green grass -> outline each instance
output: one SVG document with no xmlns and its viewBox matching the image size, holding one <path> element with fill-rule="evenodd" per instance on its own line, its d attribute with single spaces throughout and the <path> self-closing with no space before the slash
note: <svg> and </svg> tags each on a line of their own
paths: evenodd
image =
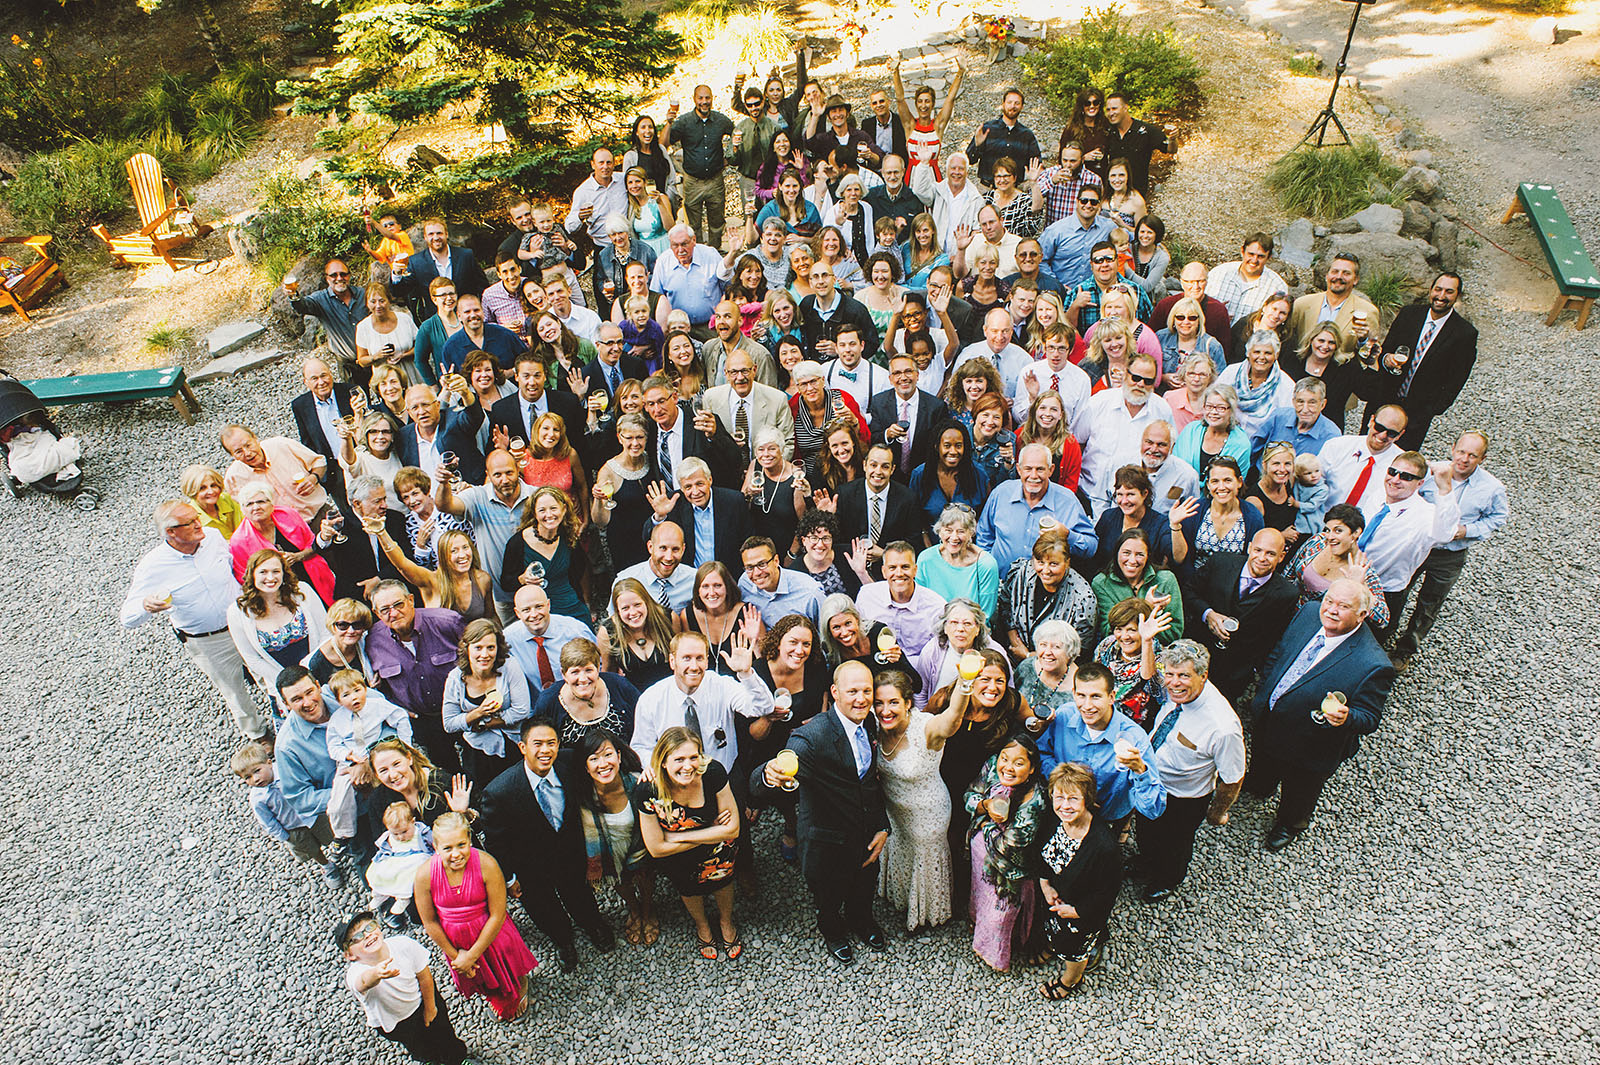
<svg viewBox="0 0 1600 1065">
<path fill-rule="evenodd" d="M 1316 57 L 1298 55 L 1290 58 L 1287 65 L 1290 73 L 1302 77 L 1315 77 L 1321 74 L 1321 63 Z"/>
<path fill-rule="evenodd" d="M 190 139 L 191 150 L 198 159 L 219 163 L 242 156 L 261 135 L 261 127 L 246 115 L 234 110 L 218 110 L 200 114 Z"/>
<path fill-rule="evenodd" d="M 152 351 L 168 352 L 189 346 L 193 338 L 192 332 L 187 328 L 170 326 L 164 321 L 157 324 L 144 338 L 145 347 Z"/>
<path fill-rule="evenodd" d="M 1358 287 L 1372 302 L 1384 317 L 1392 317 L 1393 312 L 1407 303 L 1412 294 L 1413 283 L 1403 271 L 1391 269 L 1377 269 L 1364 277 Z"/>
<path fill-rule="evenodd" d="M 1268 170 L 1266 182 L 1286 209 L 1307 216 L 1321 218 L 1339 218 L 1358 210 L 1372 202 L 1368 189 L 1368 176 L 1374 176 L 1390 187 L 1402 173 L 1397 166 L 1383 158 L 1381 150 L 1373 139 L 1366 138 L 1354 145 L 1320 149 L 1301 147 L 1276 160 Z"/>
</svg>

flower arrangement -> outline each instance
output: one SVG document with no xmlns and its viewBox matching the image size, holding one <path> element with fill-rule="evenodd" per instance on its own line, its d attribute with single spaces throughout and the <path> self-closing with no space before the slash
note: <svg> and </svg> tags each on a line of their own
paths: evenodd
<svg viewBox="0 0 1600 1065">
<path fill-rule="evenodd" d="M 986 41 L 996 45 L 1003 45 L 1010 41 L 1014 34 L 1014 23 L 1010 18 L 1003 15 L 992 15 L 984 18 L 981 24 Z"/>
</svg>

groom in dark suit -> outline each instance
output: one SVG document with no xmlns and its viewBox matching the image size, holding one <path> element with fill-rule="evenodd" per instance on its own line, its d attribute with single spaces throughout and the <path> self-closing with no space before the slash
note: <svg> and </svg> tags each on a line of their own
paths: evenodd
<svg viewBox="0 0 1600 1065">
<path fill-rule="evenodd" d="M 1454 308 L 1462 295 L 1462 283 L 1458 274 L 1442 271 L 1434 281 L 1427 301 L 1401 309 L 1383 338 L 1381 367 L 1362 371 L 1357 391 L 1367 402 L 1361 425 L 1364 431 L 1377 410 L 1386 405 L 1399 405 L 1407 415 L 1406 430 L 1397 442 L 1403 450 L 1420 450 L 1432 419 L 1448 410 L 1461 392 L 1476 362 L 1478 330 Z M 1411 355 L 1402 363 L 1393 354 L 1402 345 L 1411 349 Z"/>
<path fill-rule="evenodd" d="M 1232 702 L 1237 700 L 1287 626 L 1294 611 L 1298 588 L 1277 570 L 1285 555 L 1285 541 L 1280 531 L 1265 527 L 1252 538 L 1247 553 L 1215 552 L 1206 559 L 1184 591 L 1185 632 L 1201 642 L 1211 654 L 1210 680 Z"/>
<path fill-rule="evenodd" d="M 873 950 L 886 950 L 886 938 L 871 914 L 878 876 L 878 861 L 890 832 L 879 771 L 875 764 L 879 730 L 872 712 L 874 679 L 871 669 L 859 662 L 845 662 L 834 671 L 832 689 L 834 710 L 814 717 L 792 733 L 788 745 L 798 758 L 797 791 L 798 835 L 801 868 L 817 906 L 819 927 L 830 956 L 844 965 L 854 962 L 851 931 Z M 751 774 L 751 794 L 754 802 L 769 804 L 788 793 L 782 789 L 787 777 L 770 761 Z"/>
<path fill-rule="evenodd" d="M 561 741 L 553 723 L 546 717 L 532 717 L 521 726 L 522 763 L 503 772 L 482 792 L 480 825 L 486 849 L 496 857 L 507 875 L 508 892 L 520 898 L 525 911 L 544 934 L 556 943 L 564 973 L 573 971 L 578 964 L 572 921 L 576 921 L 602 954 L 615 948 L 615 935 L 600 913 L 586 875 L 587 858 L 579 808 L 587 784 L 582 769 L 557 760 Z"/>
<path fill-rule="evenodd" d="M 1321 602 L 1303 605 L 1267 660 L 1252 708 L 1254 751 L 1243 789 L 1265 799 L 1281 786 L 1278 813 L 1264 843 L 1268 851 L 1279 852 L 1304 832 L 1327 780 L 1359 748 L 1359 737 L 1377 729 L 1396 671 L 1365 622 L 1371 610 L 1371 591 L 1362 583 L 1344 577 L 1331 583 Z M 1332 691 L 1344 694 L 1343 706 L 1328 697 Z"/>
</svg>

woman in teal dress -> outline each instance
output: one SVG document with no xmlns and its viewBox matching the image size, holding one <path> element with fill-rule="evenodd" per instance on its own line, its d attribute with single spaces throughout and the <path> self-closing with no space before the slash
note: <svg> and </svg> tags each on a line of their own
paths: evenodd
<svg viewBox="0 0 1600 1065">
<path fill-rule="evenodd" d="M 929 274 L 937 267 L 951 265 L 951 260 L 938 242 L 936 222 L 931 214 L 923 213 L 916 216 L 911 222 L 911 236 L 901 247 L 901 258 L 906 276 L 903 284 L 905 288 L 923 291 L 927 289 Z"/>
<path fill-rule="evenodd" d="M 501 586 L 512 590 L 524 584 L 541 584 L 547 592 L 552 612 L 570 616 L 589 624 L 592 619 L 587 605 L 588 563 L 586 553 L 578 541 L 581 529 L 569 498 L 560 488 L 545 486 L 537 490 L 528 500 L 521 526 L 506 546 L 501 573 Z"/>
<path fill-rule="evenodd" d="M 664 194 L 649 187 L 647 173 L 643 168 L 635 167 L 627 171 L 624 180 L 628 195 L 628 219 L 635 235 L 659 255 L 666 253 L 668 246 L 667 233 L 674 216 L 670 202 Z"/>
</svg>

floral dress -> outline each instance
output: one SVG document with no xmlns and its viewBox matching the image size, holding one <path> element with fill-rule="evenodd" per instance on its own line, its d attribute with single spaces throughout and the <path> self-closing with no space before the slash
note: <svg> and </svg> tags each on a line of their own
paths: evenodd
<svg viewBox="0 0 1600 1065">
<path fill-rule="evenodd" d="M 1140 675 L 1140 659 L 1130 661 L 1123 657 L 1115 635 L 1109 635 L 1095 649 L 1095 660 L 1112 672 L 1115 680 L 1115 707 L 1148 732 L 1166 696 L 1159 668 L 1148 681 Z"/>
<path fill-rule="evenodd" d="M 663 790 L 661 784 L 641 785 L 636 793 L 634 803 L 639 815 L 654 817 L 663 832 L 696 830 L 714 826 L 719 812 L 718 796 L 729 780 L 719 761 L 711 760 L 701 778 L 704 800 L 702 806 L 690 807 L 673 801 L 658 793 Z M 733 875 L 737 840 L 701 845 L 661 860 L 661 866 L 682 896 L 703 896 L 714 892 L 727 885 Z"/>
</svg>

